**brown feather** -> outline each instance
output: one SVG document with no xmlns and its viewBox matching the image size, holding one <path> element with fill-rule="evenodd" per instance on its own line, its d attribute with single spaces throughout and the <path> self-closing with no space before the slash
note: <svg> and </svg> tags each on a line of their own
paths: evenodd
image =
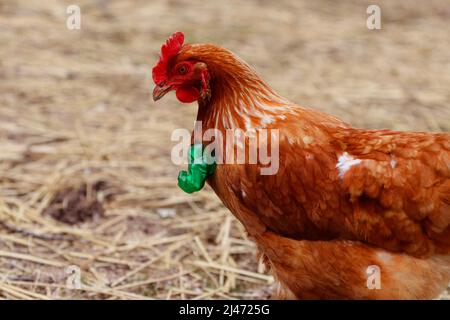
<svg viewBox="0 0 450 320">
<path fill-rule="evenodd" d="M 178 61 L 193 59 L 205 62 L 211 75 L 211 98 L 199 101 L 198 120 L 203 121 L 204 130 L 214 128 L 221 130 L 225 136 L 225 129 L 271 128 L 280 130 L 280 168 L 276 175 L 260 176 L 260 165 L 218 164 L 215 174 L 207 180 L 222 201 L 243 224 L 250 235 L 254 238 L 277 278 L 285 286 L 287 297 L 308 298 L 432 298 L 446 287 L 450 279 L 450 135 L 445 133 L 411 133 L 382 130 L 373 131 L 354 128 L 330 115 L 311 109 L 298 106 L 281 97 L 262 81 L 248 65 L 227 50 L 211 45 L 185 45 L 177 57 Z M 372 264 L 380 265 L 382 274 L 382 290 L 369 290 L 366 285 L 366 268 Z M 271 119 L 270 124 L 263 121 L 265 117 Z M 249 140 L 243 142 L 248 146 Z"/>
</svg>

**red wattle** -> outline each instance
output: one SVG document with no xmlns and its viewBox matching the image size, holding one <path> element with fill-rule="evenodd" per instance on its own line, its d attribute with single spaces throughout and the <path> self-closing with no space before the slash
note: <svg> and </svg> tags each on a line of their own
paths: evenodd
<svg viewBox="0 0 450 320">
<path fill-rule="evenodd" d="M 193 87 L 181 87 L 176 90 L 176 96 L 180 102 L 185 103 L 191 103 L 199 99 L 200 97 L 200 92 L 197 88 Z"/>
</svg>

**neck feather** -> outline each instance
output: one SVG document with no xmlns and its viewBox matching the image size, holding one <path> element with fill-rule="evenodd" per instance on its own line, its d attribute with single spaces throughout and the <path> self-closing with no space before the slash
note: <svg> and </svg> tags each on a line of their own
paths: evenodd
<svg viewBox="0 0 450 320">
<path fill-rule="evenodd" d="M 181 58 L 186 55 L 191 59 L 195 59 L 206 63 L 211 77 L 210 85 L 211 95 L 208 100 L 200 100 L 197 120 L 203 121 L 209 127 L 220 129 L 240 128 L 245 129 L 265 127 L 285 117 L 283 111 L 289 112 L 292 104 L 284 98 L 280 96 L 261 79 L 250 66 L 230 51 L 213 45 L 186 45 L 180 54 Z"/>
</svg>

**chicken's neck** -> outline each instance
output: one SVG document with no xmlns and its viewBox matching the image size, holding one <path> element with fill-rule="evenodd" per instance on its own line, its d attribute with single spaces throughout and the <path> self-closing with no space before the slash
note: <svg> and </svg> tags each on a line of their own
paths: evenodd
<svg viewBox="0 0 450 320">
<path fill-rule="evenodd" d="M 197 121 L 202 121 L 204 128 L 214 128 L 222 131 L 228 129 L 235 129 L 237 128 L 245 130 L 263 128 L 269 125 L 285 118 L 285 114 L 292 111 L 292 104 L 287 100 L 279 95 L 272 89 L 246 64 L 236 57 L 232 62 L 228 61 L 227 65 L 223 66 L 218 66 L 213 64 L 213 77 L 210 83 L 211 94 L 210 99 L 200 100 Z"/>
</svg>

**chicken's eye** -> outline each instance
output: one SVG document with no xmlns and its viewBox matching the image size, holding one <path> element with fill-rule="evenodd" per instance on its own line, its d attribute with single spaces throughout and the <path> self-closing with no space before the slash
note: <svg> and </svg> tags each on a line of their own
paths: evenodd
<svg viewBox="0 0 450 320">
<path fill-rule="evenodd" d="M 184 65 L 179 66 L 177 69 L 178 74 L 183 75 L 184 75 L 188 72 L 189 68 L 187 65 L 183 64 Z"/>
</svg>

